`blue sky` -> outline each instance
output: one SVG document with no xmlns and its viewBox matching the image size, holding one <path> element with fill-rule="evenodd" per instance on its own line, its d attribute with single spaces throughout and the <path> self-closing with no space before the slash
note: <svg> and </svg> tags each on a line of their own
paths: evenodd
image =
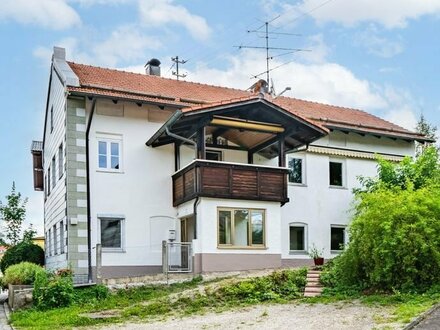
<svg viewBox="0 0 440 330">
<path fill-rule="evenodd" d="M 0 201 L 10 190 L 12 181 L 16 181 L 17 189 L 29 198 L 27 221 L 34 223 L 41 232 L 43 215 L 43 193 L 33 191 L 30 148 L 31 139 L 42 139 L 44 115 L 52 47 L 56 45 L 66 47 L 68 59 L 77 62 L 138 72 L 143 72 L 143 66 L 152 56 L 162 60 L 162 75 L 171 77 L 171 55 L 188 60 L 180 72 L 187 73 L 186 80 L 246 89 L 255 81 L 250 77 L 265 70 L 265 54 L 257 50 L 238 50 L 237 45 L 263 45 L 262 35 L 245 32 L 260 27 L 264 21 L 279 17 L 270 24 L 272 31 L 300 34 L 301 36 L 278 36 L 270 42 L 274 47 L 301 48 L 312 50 L 273 58 L 271 68 L 281 66 L 270 73 L 278 92 L 288 86 L 292 88 L 286 95 L 310 100 L 363 109 L 411 129 L 422 112 L 431 123 L 440 125 L 440 79 L 440 1 L 398 0 L 308 0 L 290 1 L 224 0 L 220 1 L 192 0 L 2 0 L 0 12 L 0 38 L 2 45 L 0 56 L 0 91 L 2 98 L 0 123 L 2 159 L 0 163 Z"/>
</svg>

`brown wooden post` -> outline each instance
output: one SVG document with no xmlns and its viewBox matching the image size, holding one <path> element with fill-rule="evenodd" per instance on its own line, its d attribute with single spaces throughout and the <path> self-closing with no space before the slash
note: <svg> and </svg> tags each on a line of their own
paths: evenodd
<svg viewBox="0 0 440 330">
<path fill-rule="evenodd" d="M 205 127 L 200 127 L 197 131 L 197 158 L 200 159 L 206 159 L 206 151 L 205 132 Z"/>
<path fill-rule="evenodd" d="M 180 168 L 180 142 L 175 142 L 174 145 L 174 149 L 175 171 L 178 171 Z"/>
<path fill-rule="evenodd" d="M 285 146 L 285 142 L 284 137 L 281 137 L 278 142 L 278 161 L 279 167 L 285 167 L 286 165 L 286 161 Z"/>
<path fill-rule="evenodd" d="M 248 151 L 248 164 L 253 164 L 253 156 L 254 154 L 252 152 Z"/>
</svg>

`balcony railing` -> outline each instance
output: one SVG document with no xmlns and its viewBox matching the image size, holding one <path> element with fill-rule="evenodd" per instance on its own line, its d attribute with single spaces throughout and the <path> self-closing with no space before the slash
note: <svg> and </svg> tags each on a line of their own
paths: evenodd
<svg viewBox="0 0 440 330">
<path fill-rule="evenodd" d="M 287 179 L 288 169 L 282 168 L 242 164 L 200 160 L 196 160 L 176 173 L 172 176 L 173 184 L 173 205 L 177 206 L 196 197 L 204 197 L 251 200 L 272 201 L 284 203 L 288 201 L 287 192 Z"/>
</svg>

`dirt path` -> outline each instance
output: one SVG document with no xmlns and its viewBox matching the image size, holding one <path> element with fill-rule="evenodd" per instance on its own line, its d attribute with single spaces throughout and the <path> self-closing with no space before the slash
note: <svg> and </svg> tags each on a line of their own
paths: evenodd
<svg viewBox="0 0 440 330">
<path fill-rule="evenodd" d="M 385 329 L 401 329 L 403 325 L 395 324 L 376 324 L 375 320 L 382 319 L 390 313 L 389 309 L 368 307 L 357 303 L 335 303 L 333 304 L 313 304 L 261 305 L 238 310 L 220 313 L 211 313 L 181 318 L 169 319 L 165 321 L 159 321 L 148 323 L 129 323 L 118 325 L 106 325 L 105 329 L 117 330 L 126 329 L 159 329 L 163 330 L 188 329 L 290 329 L 313 330 L 336 330 L 353 329 L 360 330 L 388 328 Z"/>
</svg>

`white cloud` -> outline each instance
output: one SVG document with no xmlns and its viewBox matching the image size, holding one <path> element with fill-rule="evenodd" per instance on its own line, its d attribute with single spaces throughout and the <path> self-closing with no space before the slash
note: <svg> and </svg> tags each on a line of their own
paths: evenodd
<svg viewBox="0 0 440 330">
<path fill-rule="evenodd" d="M 78 25 L 81 23 L 80 17 L 76 11 L 63 0 L 2 0 L 0 12 L 0 20 L 14 20 L 22 24 L 30 24 L 42 26 L 46 28 L 59 29 L 64 29 Z"/>
<path fill-rule="evenodd" d="M 72 61 L 103 66 L 115 67 L 123 63 L 142 59 L 146 60 L 145 52 L 149 49 L 157 49 L 162 45 L 156 38 L 145 35 L 134 25 L 120 26 L 110 33 L 107 39 L 100 41 L 91 41 L 89 38 L 79 39 L 72 37 L 62 39 L 55 43 L 56 46 L 64 47 L 66 49 L 67 59 Z M 46 63 L 50 60 L 53 48 L 40 46 L 33 50 L 33 56 L 41 59 Z"/>
<path fill-rule="evenodd" d="M 278 21 L 284 21 L 284 24 L 296 19 L 301 15 L 309 15 L 315 19 L 318 23 L 335 22 L 349 27 L 361 22 L 376 22 L 388 28 L 401 28 L 406 26 L 409 20 L 417 19 L 425 15 L 436 15 L 440 14 L 440 1 L 436 0 L 374 0 L 336 0 L 326 3 L 321 0 L 303 0 L 298 4 L 292 5 L 284 1 L 277 1 L 271 0 L 263 8 L 272 15 L 276 12 L 283 14 Z"/>
<path fill-rule="evenodd" d="M 297 62 L 292 62 L 270 72 L 278 92 L 289 86 L 293 90 L 285 95 L 310 100 L 345 106 L 373 109 L 384 107 L 387 103 L 372 84 L 367 81 L 358 78 L 346 68 L 338 64 L 331 63 L 304 64 Z M 238 57 L 229 57 L 230 67 L 226 70 L 214 69 L 200 63 L 196 69 L 189 72 L 188 80 L 196 81 L 244 89 L 249 87 L 256 81 L 249 78 L 253 75 L 265 71 L 264 54 L 253 51 L 245 51 Z M 271 68 L 282 64 L 282 62 L 272 61 Z"/>
<path fill-rule="evenodd" d="M 295 62 L 284 65 L 270 74 L 276 86 L 276 92 L 281 92 L 287 85 L 293 89 L 283 95 L 313 101 L 366 110 L 407 129 L 413 130 L 417 120 L 418 104 L 409 91 L 386 85 L 378 85 L 357 77 L 347 68 L 338 64 L 325 62 L 321 63 L 306 64 Z M 245 51 L 238 57 L 230 57 L 226 60 L 231 64 L 224 70 L 212 68 L 200 63 L 194 70 L 190 71 L 187 80 L 242 89 L 246 89 L 252 85 L 255 80 L 250 79 L 250 75 L 265 71 L 264 54 L 253 51 Z M 282 63 L 273 62 L 272 68 Z"/>
<path fill-rule="evenodd" d="M 93 48 L 93 53 L 97 58 L 100 63 L 112 66 L 114 66 L 122 60 L 129 61 L 137 60 L 146 56 L 144 54 L 146 49 L 158 49 L 161 45 L 160 41 L 156 38 L 145 35 L 135 26 L 121 26 L 112 32 L 108 39 L 100 43 L 97 43 Z"/>
<path fill-rule="evenodd" d="M 81 6 L 88 7 L 96 5 L 117 5 L 131 3 L 135 3 L 135 0 L 69 0 L 69 2 L 73 3 L 77 3 L 81 5 Z"/>
<path fill-rule="evenodd" d="M 355 41 L 357 45 L 363 47 L 371 54 L 381 57 L 386 58 L 390 58 L 402 52 L 404 48 L 401 41 L 392 40 L 388 40 L 388 39 L 379 35 L 379 31 L 374 25 L 370 25 L 366 30 L 360 33 L 355 37 Z"/>
<path fill-rule="evenodd" d="M 139 7 L 141 19 L 145 26 L 149 26 L 160 27 L 170 23 L 184 26 L 193 37 L 200 40 L 206 40 L 210 36 L 211 30 L 206 21 L 203 17 L 191 13 L 184 7 L 180 5 L 175 5 L 172 0 L 139 0 Z"/>
</svg>

